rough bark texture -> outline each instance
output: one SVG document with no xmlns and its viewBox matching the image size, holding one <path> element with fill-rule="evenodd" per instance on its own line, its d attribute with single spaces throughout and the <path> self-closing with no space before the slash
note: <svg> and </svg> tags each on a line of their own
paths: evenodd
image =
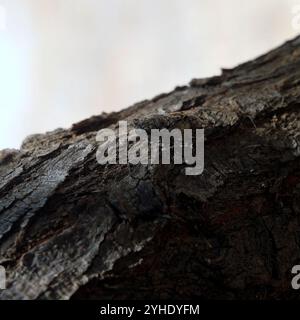
<svg viewBox="0 0 300 320">
<path fill-rule="evenodd" d="M 19 151 L 2 151 L 0 161 L 0 264 L 7 268 L 8 289 L 0 292 L 0 299 L 89 299 L 158 298 L 215 298 L 236 299 L 298 298 L 299 294 L 291 289 L 291 268 L 300 261 L 300 36 L 264 56 L 229 70 L 223 70 L 222 75 L 206 79 L 195 79 L 188 86 L 176 88 L 173 92 L 137 104 L 121 112 L 97 116 L 74 125 L 70 130 L 59 129 L 53 132 L 28 137 Z M 102 166 L 97 163 L 95 155 L 97 148 L 95 137 L 97 130 L 108 127 L 116 128 L 118 120 L 127 120 L 134 128 L 205 128 L 205 170 L 201 176 L 185 176 L 183 165 L 152 165 L 144 166 L 112 165 Z"/>
</svg>

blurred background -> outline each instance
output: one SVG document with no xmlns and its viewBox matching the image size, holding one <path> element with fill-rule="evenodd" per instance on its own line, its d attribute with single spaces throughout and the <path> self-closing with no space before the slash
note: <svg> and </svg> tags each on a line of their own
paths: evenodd
<svg viewBox="0 0 300 320">
<path fill-rule="evenodd" d="M 119 110 L 141 100 L 172 89 L 177 85 L 186 84 L 191 78 L 212 76 L 220 73 L 221 67 L 229 68 L 260 55 L 300 33 L 300 23 L 295 20 L 300 0 L 104 0 L 0 0 L 0 148 L 18 148 L 26 135 L 47 131 L 60 127 L 68 127 L 73 123 L 95 114 Z"/>
</svg>

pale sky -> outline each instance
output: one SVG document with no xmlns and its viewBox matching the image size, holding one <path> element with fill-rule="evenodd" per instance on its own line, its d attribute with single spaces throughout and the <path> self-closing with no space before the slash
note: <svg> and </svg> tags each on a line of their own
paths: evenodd
<svg viewBox="0 0 300 320">
<path fill-rule="evenodd" d="M 170 90 L 176 86 L 188 83 L 191 78 L 212 76 L 220 73 L 221 67 L 228 68 L 260 55 L 300 33 L 300 28 L 292 24 L 295 7 L 300 5 L 300 0 L 129 0 L 0 0 L 0 148 L 19 148 L 22 141 L 28 134 L 44 132 L 59 127 L 68 127 L 75 122 L 104 111 L 108 112 L 121 109 L 139 101 Z"/>
</svg>

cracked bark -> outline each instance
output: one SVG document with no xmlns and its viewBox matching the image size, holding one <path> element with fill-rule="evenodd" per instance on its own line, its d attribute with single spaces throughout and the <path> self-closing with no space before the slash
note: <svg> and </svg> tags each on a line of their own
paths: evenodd
<svg viewBox="0 0 300 320">
<path fill-rule="evenodd" d="M 187 86 L 177 88 L 173 91 L 142 102 L 120 112 L 96 116 L 76 124 L 72 128 L 28 137 L 19 150 L 0 152 L 0 264 L 7 268 L 8 289 L 0 292 L 0 299 L 84 299 L 167 298 L 282 299 L 298 298 L 299 294 L 291 289 L 291 268 L 300 262 L 300 111 L 300 36 L 280 47 L 261 57 L 230 70 L 223 70 L 222 75 L 206 79 L 195 79 Z M 205 128 L 205 170 L 201 176 L 185 176 L 183 166 L 150 165 L 146 166 L 109 165 L 103 166 L 97 164 L 95 136 L 98 129 L 109 127 L 115 129 L 119 120 L 127 120 L 131 127 L 148 129 L 155 128 Z"/>
</svg>

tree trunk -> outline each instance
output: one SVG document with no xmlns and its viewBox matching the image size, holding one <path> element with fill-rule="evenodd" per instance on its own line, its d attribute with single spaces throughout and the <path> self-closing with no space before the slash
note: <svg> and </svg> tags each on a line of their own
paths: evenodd
<svg viewBox="0 0 300 320">
<path fill-rule="evenodd" d="M 24 142 L 20 150 L 3 150 L 0 159 L 0 264 L 7 269 L 7 289 L 0 292 L 0 299 L 93 299 L 206 298 L 245 299 L 296 298 L 300 295 L 291 288 L 291 268 L 300 261 L 300 36 L 265 55 L 231 70 L 223 70 L 222 75 L 206 79 L 195 79 L 187 86 L 142 102 L 120 112 L 96 116 L 76 124 L 72 128 L 29 137 Z M 185 175 L 184 165 L 99 165 L 96 160 L 97 145 L 95 137 L 98 130 L 109 127 L 116 130 L 118 120 L 127 120 L 131 127 L 147 129 L 162 128 L 205 128 L 205 168 L 203 174 L 196 176 Z"/>
</svg>

